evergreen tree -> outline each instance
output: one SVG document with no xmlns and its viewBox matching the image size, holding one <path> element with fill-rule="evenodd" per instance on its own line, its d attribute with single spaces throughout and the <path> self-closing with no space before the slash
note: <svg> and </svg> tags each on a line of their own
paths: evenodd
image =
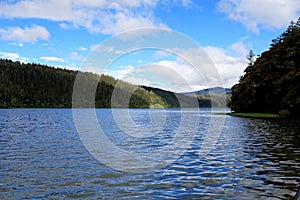
<svg viewBox="0 0 300 200">
<path fill-rule="evenodd" d="M 255 55 L 253 51 L 251 49 L 246 57 L 248 61 L 248 65 L 251 66 L 253 66 L 255 59 Z"/>
<path fill-rule="evenodd" d="M 245 69 L 246 74 L 240 79 L 239 83 L 232 88 L 232 96 L 230 106 L 235 112 L 257 112 L 280 113 L 295 116 L 300 116 L 300 45 L 300 17 L 297 22 L 291 22 L 286 31 L 273 41 L 268 51 L 262 53 L 260 57 L 254 62 L 252 62 L 251 50 L 247 57 L 249 61 L 249 66 Z"/>
</svg>

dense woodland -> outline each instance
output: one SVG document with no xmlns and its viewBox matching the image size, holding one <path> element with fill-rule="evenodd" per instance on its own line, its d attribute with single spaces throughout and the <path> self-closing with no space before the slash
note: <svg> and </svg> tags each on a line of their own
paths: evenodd
<svg viewBox="0 0 300 200">
<path fill-rule="evenodd" d="M 248 56 L 249 64 L 245 71 L 245 75 L 241 77 L 239 83 L 232 88 L 232 98 L 230 105 L 233 110 L 237 112 L 253 112 L 276 113 L 292 116 L 300 116 L 300 17 L 297 22 L 291 22 L 286 31 L 277 38 L 273 40 L 269 50 L 263 53 L 253 63 L 253 52 Z"/>
<path fill-rule="evenodd" d="M 105 108 L 118 107 L 142 108 L 161 107 L 167 108 L 188 107 L 209 107 L 212 105 L 210 97 L 206 95 L 198 96 L 187 95 L 174 93 L 156 88 L 141 86 L 136 86 L 123 81 L 117 80 L 110 76 L 104 75 L 100 76 L 96 74 L 51 67 L 44 65 L 29 63 L 14 62 L 6 59 L 0 59 L 0 108 L 61 108 L 68 108 L 72 107 L 72 98 L 74 82 L 78 73 L 82 73 L 89 78 L 98 81 L 98 84 L 95 97 L 95 104 L 89 107 Z M 111 100 L 112 94 L 115 89 L 117 100 L 112 107 Z M 123 99 L 130 97 L 129 106 L 122 104 Z M 213 105 L 224 106 L 226 105 L 215 101 Z M 117 90 L 115 87 L 118 82 Z"/>
<path fill-rule="evenodd" d="M 61 108 L 72 107 L 72 95 L 74 82 L 77 74 L 82 72 L 50 67 L 45 65 L 15 62 L 10 60 L 0 59 L 0 107 L 5 108 L 11 108 L 56 107 Z M 163 98 L 155 94 L 140 87 L 137 87 L 125 82 L 120 82 L 121 87 L 129 89 L 120 90 L 120 88 L 117 93 L 119 99 L 122 99 L 126 95 L 130 88 L 134 87 L 136 90 L 131 96 L 129 104 L 129 107 L 136 108 L 143 108 L 155 106 L 156 104 L 165 107 L 169 106 Z M 90 73 L 85 73 L 85 76 L 91 78 L 98 80 L 98 84 L 95 99 L 95 107 L 102 108 L 107 108 L 111 107 L 111 98 L 112 92 L 117 81 L 112 77 L 104 75 L 98 75 Z"/>
</svg>

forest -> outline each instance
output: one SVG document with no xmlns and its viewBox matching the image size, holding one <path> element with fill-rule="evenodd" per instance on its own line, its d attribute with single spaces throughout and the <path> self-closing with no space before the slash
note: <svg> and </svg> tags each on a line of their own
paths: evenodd
<svg viewBox="0 0 300 200">
<path fill-rule="evenodd" d="M 253 52 L 251 52 L 248 58 L 249 62 L 248 66 L 245 70 L 245 74 L 240 78 L 239 83 L 232 87 L 232 97 L 229 105 L 234 112 L 249 112 L 272 113 L 288 116 L 300 116 L 300 18 L 295 22 L 292 21 L 286 30 L 280 36 L 273 40 L 268 51 L 264 52 L 253 62 Z"/>
<path fill-rule="evenodd" d="M 92 73 L 69 70 L 33 63 L 23 63 L 6 59 L 0 59 L 0 108 L 72 108 L 72 102 L 73 87 L 77 74 L 81 73 L 90 78 L 97 81 L 97 87 L 94 104 L 89 106 L 99 108 L 123 107 L 138 108 L 150 108 L 161 107 L 165 108 L 194 107 L 210 107 L 212 104 L 212 100 L 209 96 L 201 95 L 195 96 L 176 93 L 160 89 L 143 86 L 136 86 L 126 82 L 119 80 L 107 75 L 99 75 Z M 225 106 L 223 102 L 217 102 L 222 97 L 214 98 L 214 105 Z M 112 106 L 111 101 L 113 92 L 116 88 L 116 100 Z M 129 96 L 129 105 L 123 105 L 122 100 Z M 115 87 L 118 82 L 118 88 Z"/>
<path fill-rule="evenodd" d="M 5 108 L 68 108 L 72 107 L 72 97 L 74 81 L 78 73 L 84 73 L 82 72 L 58 68 L 32 63 L 25 64 L 20 62 L 15 62 L 5 59 L 0 59 L 0 107 Z M 98 108 L 107 108 L 111 107 L 111 95 L 117 80 L 110 76 L 104 75 L 100 76 L 96 74 L 84 72 L 86 76 L 99 80 L 96 92 L 94 106 Z M 162 98 L 155 94 L 140 87 L 137 87 L 131 96 L 129 104 L 129 107 L 136 108 L 145 108 L 151 107 L 156 104 L 158 104 L 164 107 L 168 107 L 167 102 Z M 122 99 L 128 90 L 118 90 L 117 94 L 119 99 Z M 122 88 L 135 87 L 131 84 L 121 81 Z"/>
</svg>

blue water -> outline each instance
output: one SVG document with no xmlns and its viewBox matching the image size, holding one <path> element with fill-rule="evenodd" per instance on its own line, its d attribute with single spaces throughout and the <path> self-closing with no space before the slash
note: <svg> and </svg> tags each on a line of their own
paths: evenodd
<svg viewBox="0 0 300 200">
<path fill-rule="evenodd" d="M 188 121 L 197 123 L 196 132 L 190 135 L 196 123 L 184 124 L 189 144 L 180 156 L 168 165 L 137 173 L 117 170 L 110 167 L 93 157 L 83 144 L 76 129 L 71 109 L 5 109 L 0 111 L 0 199 L 137 199 L 161 199 L 165 198 L 174 199 L 291 199 L 295 194 L 300 183 L 300 124 L 298 120 L 276 119 L 255 119 L 241 118 L 214 114 L 208 109 L 201 109 L 200 112 L 191 109 L 183 110 L 163 110 L 134 109 L 129 112 L 135 126 L 122 120 L 122 114 L 117 123 L 110 109 L 98 109 L 96 112 L 99 123 L 109 140 L 124 150 L 140 153 L 156 153 L 161 148 L 170 144 L 175 133 L 180 127 L 183 111 L 188 117 Z M 209 125 L 216 118 L 225 118 L 222 130 L 216 141 L 207 154 L 201 154 L 200 150 L 203 146 Z M 125 132 L 129 130 L 134 134 L 138 132 L 139 128 L 144 128 L 143 135 L 129 135 Z M 170 159 L 168 157 L 157 157 L 157 161 Z"/>
</svg>

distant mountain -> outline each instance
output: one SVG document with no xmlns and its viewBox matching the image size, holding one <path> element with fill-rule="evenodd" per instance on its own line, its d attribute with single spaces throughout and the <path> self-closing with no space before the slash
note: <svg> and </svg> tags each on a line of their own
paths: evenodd
<svg viewBox="0 0 300 200">
<path fill-rule="evenodd" d="M 199 102 L 199 100 L 197 97 L 185 95 L 184 94 L 176 93 L 168 91 L 162 89 L 145 86 L 140 86 L 143 88 L 148 91 L 153 93 L 159 96 L 164 99 L 171 108 L 177 108 L 181 107 L 185 108 L 202 107 L 209 107 L 212 105 L 211 104 L 210 100 L 203 101 Z"/>
<path fill-rule="evenodd" d="M 74 82 L 78 74 L 81 73 L 84 77 L 83 81 L 97 84 L 97 88 L 95 92 L 95 99 L 93 103 L 89 98 L 87 94 L 89 89 L 81 91 L 80 101 L 88 103 L 84 107 L 110 108 L 112 107 L 124 108 L 122 107 L 139 108 L 149 108 L 158 106 L 168 108 L 169 106 L 165 99 L 140 87 L 135 86 L 129 83 L 123 81 L 119 81 L 110 76 L 70 70 L 57 68 L 39 64 L 14 62 L 6 59 L 0 59 L 0 108 L 68 108 L 72 107 L 72 97 Z M 116 101 L 113 106 L 111 102 L 113 90 L 116 97 Z M 123 99 L 130 97 L 129 105 L 124 105 Z M 117 82 L 119 87 L 115 88 Z"/>
<path fill-rule="evenodd" d="M 110 76 L 57 68 L 39 64 L 14 62 L 6 59 L 0 59 L 0 108 L 69 108 L 73 106 L 72 101 L 73 85 L 78 74 L 81 73 L 85 77 L 84 82 L 97 81 L 98 86 L 95 92 L 95 102 L 90 101 L 87 94 L 89 90 L 83 90 L 79 98 L 84 102 L 89 103 L 86 107 L 109 108 L 113 107 L 122 108 L 126 107 L 135 108 L 151 108 L 155 107 L 174 108 L 180 108 L 209 107 L 213 104 L 211 98 L 190 95 L 186 95 L 163 90 L 158 88 L 154 88 L 142 86 L 136 86 L 123 81 L 117 80 Z M 116 101 L 112 106 L 111 101 L 113 91 L 116 97 Z M 123 100 L 130 98 L 129 105 L 124 105 Z M 115 87 L 118 82 L 118 88 Z M 214 105 L 217 104 L 214 100 Z"/>
<path fill-rule="evenodd" d="M 212 88 L 209 88 L 197 91 L 191 92 L 181 93 L 187 95 L 193 95 L 191 94 L 198 95 L 218 95 L 229 94 L 233 91 L 229 88 L 216 87 Z"/>
<path fill-rule="evenodd" d="M 157 107 L 170 108 L 185 108 L 206 107 L 217 106 L 222 107 L 226 106 L 226 102 L 223 101 L 224 89 L 220 88 L 213 88 L 186 94 L 170 92 L 162 89 L 143 86 L 136 86 L 120 80 L 117 80 L 110 76 L 56 68 L 44 65 L 32 63 L 26 63 L 15 62 L 5 59 L 0 59 L 0 108 L 69 108 L 75 105 L 72 98 L 74 82 L 78 74 L 82 74 L 85 78 L 81 81 L 92 82 L 98 85 L 95 94 L 95 98 L 94 102 L 89 99 L 89 90 L 85 90 L 81 91 L 80 102 L 86 102 L 85 107 L 108 108 L 124 108 L 128 107 L 133 108 L 153 108 Z M 124 105 L 123 99 L 129 99 L 129 105 Z M 111 102 L 113 92 L 116 98 L 113 105 Z M 214 98 L 208 95 L 210 91 Z M 226 93 L 231 89 L 225 89 Z M 115 86 L 118 82 L 118 87 Z"/>
<path fill-rule="evenodd" d="M 202 90 L 194 92 L 182 93 L 175 93 L 168 91 L 163 90 L 158 88 L 154 88 L 145 86 L 140 86 L 143 88 L 148 91 L 150 91 L 163 98 L 167 103 L 170 107 L 223 107 L 227 107 L 227 101 L 228 103 L 231 96 L 231 89 L 227 88 L 223 88 L 219 87 Z M 224 96 L 226 101 L 224 103 Z"/>
</svg>

